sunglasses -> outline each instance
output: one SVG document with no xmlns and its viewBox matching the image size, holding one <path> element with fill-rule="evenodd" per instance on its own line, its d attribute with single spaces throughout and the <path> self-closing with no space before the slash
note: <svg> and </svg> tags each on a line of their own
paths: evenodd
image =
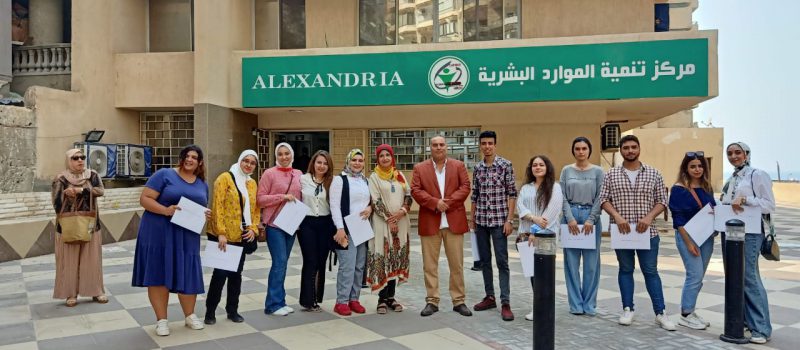
<svg viewBox="0 0 800 350">
<path fill-rule="evenodd" d="M 692 152 L 686 152 L 686 157 L 704 157 L 704 152 L 702 151 L 696 151 Z"/>
<path fill-rule="evenodd" d="M 73 156 L 70 158 L 74 161 L 81 160 L 85 160 L 86 158 L 85 154 L 80 156 Z"/>
</svg>

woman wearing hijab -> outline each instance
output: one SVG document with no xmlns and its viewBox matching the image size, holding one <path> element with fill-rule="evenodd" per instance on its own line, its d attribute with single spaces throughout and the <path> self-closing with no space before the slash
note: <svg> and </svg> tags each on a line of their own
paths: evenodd
<svg viewBox="0 0 800 350">
<path fill-rule="evenodd" d="M 360 304 L 359 299 L 366 259 L 367 241 L 355 246 L 343 218 L 356 213 L 364 220 L 368 219 L 372 212 L 370 192 L 367 180 L 363 173 L 365 165 L 364 153 L 359 149 L 353 149 L 348 154 L 345 161 L 345 168 L 340 176 L 334 177 L 330 190 L 330 208 L 333 220 L 337 230 L 334 236 L 337 252 L 339 267 L 337 275 L 337 298 L 334 312 L 344 316 L 349 316 L 352 312 L 365 313 L 365 308 Z"/>
<path fill-rule="evenodd" d="M 56 227 L 55 248 L 56 268 L 55 285 L 53 299 L 65 299 L 67 307 L 74 307 L 77 303 L 77 296 L 87 296 L 99 303 L 107 303 L 108 299 L 104 294 L 102 266 L 102 236 L 99 232 L 100 228 L 98 219 L 92 225 L 93 231 L 89 242 L 68 244 L 62 241 L 61 233 L 63 228 L 57 223 Z M 85 163 L 86 157 L 80 149 L 70 149 L 66 154 L 66 169 L 56 177 L 52 184 L 52 202 L 56 213 L 78 211 L 97 211 L 97 198 L 104 195 L 104 187 L 99 175 L 95 171 L 86 168 Z"/>
<path fill-rule="evenodd" d="M 212 218 L 210 222 L 209 244 L 216 240 L 220 250 L 225 251 L 228 244 L 242 246 L 244 241 L 252 242 L 255 238 L 260 214 L 256 202 L 257 182 L 250 177 L 256 168 L 258 161 L 256 152 L 252 150 L 245 150 L 240 155 L 237 163 L 233 164 L 228 172 L 220 174 L 214 183 L 214 193 L 212 207 Z M 239 297 L 241 292 L 242 272 L 246 253 L 242 253 L 240 259 L 238 268 L 235 272 L 219 269 L 214 269 L 207 294 L 204 324 L 212 325 L 216 323 L 215 310 L 220 301 L 222 290 L 227 278 L 228 288 L 225 307 L 227 318 L 239 324 L 245 320 L 238 312 Z"/>
<path fill-rule="evenodd" d="M 752 154 L 749 147 L 744 142 L 736 142 L 729 145 L 726 150 L 728 160 L 735 170 L 723 187 L 721 199 L 722 204 L 732 206 L 734 211 L 742 211 L 745 206 L 757 208 L 762 212 L 762 220 L 769 224 L 770 216 L 775 210 L 775 202 L 770 176 L 764 171 L 750 166 Z M 762 245 L 765 238 L 764 225 L 762 221 L 761 230 L 754 232 L 746 232 L 745 239 L 745 283 L 744 287 L 745 299 L 745 326 L 751 330 L 750 342 L 760 344 L 766 343 L 771 336 L 772 330 L 769 313 L 769 305 L 766 291 L 761 280 L 758 262 Z M 722 233 L 722 242 L 723 252 L 725 247 L 725 233 Z"/>
<path fill-rule="evenodd" d="M 303 307 L 303 311 L 312 312 L 321 312 L 320 304 L 323 298 L 325 279 L 325 260 L 330 250 L 330 242 L 336 229 L 333 223 L 328 200 L 330 187 L 333 179 L 333 165 L 331 157 L 327 151 L 319 150 L 311 157 L 306 174 L 301 176 L 302 194 L 302 201 L 308 206 L 309 210 L 299 228 L 298 238 L 302 254 L 303 263 L 302 267 L 299 304 Z"/>
<path fill-rule="evenodd" d="M 205 181 L 205 170 L 203 152 L 199 146 L 189 145 L 180 150 L 178 167 L 160 169 L 148 179 L 140 197 L 140 203 L 145 210 L 140 222 L 133 265 L 132 285 L 138 287 L 147 287 L 149 299 L 157 319 L 155 333 L 160 336 L 170 335 L 167 313 L 169 293 L 177 293 L 180 304 L 185 317 L 185 326 L 195 330 L 204 329 L 204 323 L 194 313 L 197 295 L 204 293 L 203 274 L 200 257 L 200 234 L 170 222 L 172 217 L 179 208 L 177 204 L 184 197 L 204 207 L 208 206 L 208 187 Z M 206 210 L 206 218 L 210 219 L 212 211 Z"/>
<path fill-rule="evenodd" d="M 284 286 L 288 261 L 295 239 L 293 233 L 287 233 L 273 224 L 276 217 L 285 203 L 302 199 L 300 180 L 302 174 L 300 170 L 292 169 L 294 151 L 288 143 L 280 143 L 275 147 L 276 165 L 264 171 L 259 182 L 257 193 L 257 204 L 261 209 L 262 222 L 266 228 L 267 244 L 272 260 L 272 265 L 269 272 L 267 293 L 265 301 L 265 314 L 284 316 L 295 311 L 285 302 L 286 293 Z"/>
<path fill-rule="evenodd" d="M 377 310 L 377 314 L 386 314 L 389 309 L 398 312 L 403 311 L 403 305 L 395 300 L 395 288 L 397 284 L 405 283 L 409 277 L 409 238 L 410 222 L 408 214 L 412 201 L 410 187 L 404 175 L 396 169 L 393 147 L 383 143 L 376 148 L 377 165 L 369 179 L 369 187 L 371 198 L 375 208 L 372 224 L 375 237 L 368 242 L 369 246 L 367 260 L 367 282 L 370 286 L 372 291 L 380 290 Z"/>
</svg>

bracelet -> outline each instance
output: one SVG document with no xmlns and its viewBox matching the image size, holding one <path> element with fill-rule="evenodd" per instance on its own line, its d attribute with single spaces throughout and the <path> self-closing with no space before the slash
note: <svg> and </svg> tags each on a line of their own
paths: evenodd
<svg viewBox="0 0 800 350">
<path fill-rule="evenodd" d="M 401 207 L 400 210 L 404 212 L 406 214 L 408 214 L 408 210 L 404 207 Z"/>
</svg>

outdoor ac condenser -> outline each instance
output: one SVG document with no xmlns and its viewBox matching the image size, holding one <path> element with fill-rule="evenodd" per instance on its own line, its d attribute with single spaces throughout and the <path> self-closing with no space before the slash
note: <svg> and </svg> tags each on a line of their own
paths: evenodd
<svg viewBox="0 0 800 350">
<path fill-rule="evenodd" d="M 75 143 L 73 147 L 81 149 L 87 158 L 85 163 L 86 167 L 96 171 L 101 178 L 112 178 L 116 176 L 116 149 L 115 145 L 96 143 Z"/>
<path fill-rule="evenodd" d="M 151 175 L 152 155 L 152 147 L 143 145 L 125 144 L 116 144 L 117 154 L 117 175 L 123 177 L 147 177 Z"/>
</svg>

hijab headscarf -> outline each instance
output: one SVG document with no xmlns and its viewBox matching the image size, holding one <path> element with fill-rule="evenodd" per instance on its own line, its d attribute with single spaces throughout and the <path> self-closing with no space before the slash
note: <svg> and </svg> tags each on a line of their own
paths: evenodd
<svg viewBox="0 0 800 350">
<path fill-rule="evenodd" d="M 245 173 L 241 166 L 241 162 L 248 156 L 253 156 L 257 162 L 259 157 L 255 151 L 249 149 L 242 152 L 239 157 L 237 162 L 230 167 L 230 172 L 232 173 L 235 180 L 235 184 L 242 196 L 243 207 L 242 212 L 247 226 L 253 225 L 251 216 L 249 194 L 247 186 L 247 181 L 251 179 L 251 173 Z"/>
<path fill-rule="evenodd" d="M 286 143 L 287 142 L 283 142 L 278 144 L 275 148 L 276 163 L 276 168 L 279 170 L 283 171 L 288 172 L 292 170 L 292 166 L 294 159 L 295 154 L 293 149 L 290 144 Z M 284 147 L 288 149 L 291 155 L 291 160 L 288 167 L 283 167 L 279 164 L 278 159 L 278 152 L 281 147 Z"/>
<path fill-rule="evenodd" d="M 353 148 L 347 155 L 344 168 L 342 174 L 345 175 L 356 178 L 360 178 L 366 181 L 366 177 L 364 176 L 363 171 L 356 172 L 352 169 L 350 165 L 350 161 L 357 155 L 361 155 L 363 158 L 364 154 L 363 151 L 357 148 Z"/>
<path fill-rule="evenodd" d="M 736 145 L 742 149 L 746 156 L 746 159 L 740 166 L 736 167 L 732 175 L 726 182 L 722 190 L 721 200 L 725 203 L 729 203 L 732 201 L 735 190 L 736 192 L 737 178 L 738 174 L 750 168 L 751 160 L 751 148 L 745 143 L 740 141 L 729 144 L 726 148 L 726 150 L 732 146 Z"/>
<path fill-rule="evenodd" d="M 408 190 L 408 186 L 406 181 L 403 175 L 396 168 L 395 157 L 393 149 L 390 145 L 386 144 L 380 144 L 376 149 L 376 159 L 379 158 L 381 151 L 387 151 L 390 155 L 392 160 L 391 165 L 389 169 L 383 169 L 379 164 L 374 168 L 374 172 L 378 175 L 380 179 L 391 182 L 396 181 L 400 183 L 404 190 Z M 392 185 L 392 191 L 394 191 L 394 185 Z"/>
<path fill-rule="evenodd" d="M 91 170 L 87 165 L 82 171 L 77 169 L 71 162 L 71 158 L 76 155 L 83 155 L 83 150 L 75 148 L 66 151 L 65 165 L 65 169 L 60 175 L 64 177 L 71 185 L 79 187 L 83 187 L 87 183 L 91 176 Z M 89 159 L 83 163 L 86 165 Z"/>
</svg>

